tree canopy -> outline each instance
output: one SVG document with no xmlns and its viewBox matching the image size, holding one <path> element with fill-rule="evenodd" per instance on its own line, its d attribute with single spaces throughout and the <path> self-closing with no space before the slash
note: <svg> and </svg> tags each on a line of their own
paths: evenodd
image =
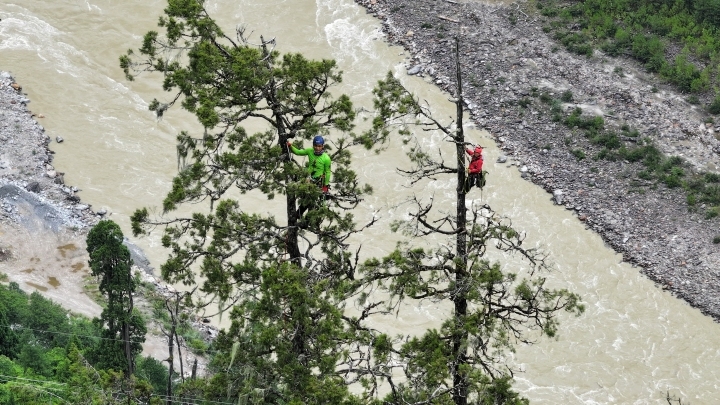
<svg viewBox="0 0 720 405">
<path fill-rule="evenodd" d="M 163 204 L 163 216 L 152 216 L 147 208 L 133 214 L 133 232 L 138 234 L 153 226 L 163 226 L 163 244 L 171 250 L 170 258 L 161 266 L 162 275 L 168 281 L 200 286 L 199 291 L 208 297 L 193 296 L 198 307 L 216 299 L 232 322 L 228 334 L 219 339 L 226 355 L 217 357 L 214 381 L 222 381 L 214 399 L 240 398 L 247 400 L 293 403 L 319 403 L 352 401 L 346 384 L 359 378 L 357 363 L 370 335 L 358 319 L 347 318 L 342 309 L 359 284 L 354 280 L 359 248 L 350 249 L 349 237 L 359 231 L 351 211 L 372 188 L 361 183 L 350 166 L 352 149 L 380 147 L 388 135 L 381 132 L 355 132 L 356 111 L 348 96 L 331 92 L 343 78 L 333 60 L 310 60 L 299 54 L 281 54 L 274 50 L 275 42 L 261 37 L 256 45 L 250 42 L 241 26 L 232 37 L 224 33 L 204 8 L 203 0 L 170 0 L 158 24 L 164 32 L 148 31 L 139 50 L 123 56 L 120 61 L 129 78 L 143 70 L 163 73 L 163 88 L 169 92 L 168 102 L 153 101 L 150 108 L 161 116 L 176 102 L 195 115 L 204 128 L 202 133 L 181 132 L 176 140 L 181 167 Z M 326 136 L 326 147 L 333 164 L 331 196 L 323 199 L 319 187 L 306 181 L 306 169 L 288 153 L 287 141 L 300 145 L 318 135 Z M 250 192 L 263 193 L 269 201 L 280 195 L 284 218 L 252 211 L 238 197 Z M 187 217 L 171 216 L 177 208 L 203 202 L 210 208 Z M 265 129 L 252 133 L 246 129 L 250 123 L 264 122 Z M 302 228 L 298 212 L 300 206 L 309 206 Z"/>
</svg>

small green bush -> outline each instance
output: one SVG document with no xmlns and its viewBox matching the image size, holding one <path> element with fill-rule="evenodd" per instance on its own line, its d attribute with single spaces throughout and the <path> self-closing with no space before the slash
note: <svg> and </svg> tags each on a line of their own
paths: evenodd
<svg viewBox="0 0 720 405">
<path fill-rule="evenodd" d="M 715 115 L 720 114 L 720 95 L 717 95 L 712 102 L 708 105 L 707 110 L 709 113 Z"/>
<path fill-rule="evenodd" d="M 573 93 L 569 90 L 567 90 L 563 92 L 561 96 L 561 100 L 564 102 L 569 102 L 573 101 Z"/>
<path fill-rule="evenodd" d="M 575 156 L 575 158 L 579 161 L 585 159 L 586 156 L 584 151 L 580 149 L 575 149 L 570 152 Z"/>
<path fill-rule="evenodd" d="M 720 183 L 720 174 L 714 173 L 705 173 L 704 176 L 704 180 L 709 183 Z"/>
<path fill-rule="evenodd" d="M 609 132 L 607 133 L 601 133 L 593 137 L 591 140 L 592 143 L 603 147 L 611 150 L 620 148 L 622 145 L 620 140 L 618 136 L 614 133 Z"/>
<path fill-rule="evenodd" d="M 720 235 L 718 235 L 713 238 L 713 243 L 716 244 L 720 244 Z"/>
<path fill-rule="evenodd" d="M 717 217 L 720 213 L 720 211 L 718 207 L 713 207 L 709 209 L 706 212 L 705 218 L 707 219 L 711 219 Z"/>
</svg>

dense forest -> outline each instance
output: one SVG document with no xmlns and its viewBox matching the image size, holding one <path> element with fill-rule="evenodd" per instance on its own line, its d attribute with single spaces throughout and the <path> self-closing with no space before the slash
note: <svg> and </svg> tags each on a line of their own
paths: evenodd
<svg viewBox="0 0 720 405">
<path fill-rule="evenodd" d="M 168 373 L 167 367 L 155 359 L 138 355 L 136 359 L 137 366 L 132 381 L 126 381 L 121 370 L 114 370 L 102 366 L 112 352 L 107 350 L 108 342 L 111 346 L 119 341 L 104 337 L 104 329 L 98 319 L 93 320 L 72 314 L 67 310 L 45 298 L 39 292 L 25 293 L 15 282 L 8 285 L 0 284 L 0 404 L 93 403 L 111 404 L 126 397 L 134 397 L 146 403 L 164 391 Z"/>
</svg>

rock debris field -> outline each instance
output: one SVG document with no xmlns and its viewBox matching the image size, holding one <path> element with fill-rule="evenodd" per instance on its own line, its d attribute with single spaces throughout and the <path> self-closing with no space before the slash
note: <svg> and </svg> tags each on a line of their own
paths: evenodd
<svg viewBox="0 0 720 405">
<path fill-rule="evenodd" d="M 631 61 L 611 58 L 597 52 L 590 58 L 569 53 L 542 31 L 542 24 L 533 11 L 523 9 L 526 3 L 490 4 L 472 1 L 430 0 L 355 0 L 381 21 L 386 40 L 407 50 L 410 56 L 406 64 L 408 74 L 426 76 L 451 95 L 455 96 L 455 35 L 460 38 L 460 62 L 463 75 L 463 97 L 472 121 L 492 134 L 500 147 L 528 180 L 544 188 L 555 202 L 574 212 L 587 227 L 599 233 L 609 245 L 661 287 L 671 291 L 716 320 L 720 320 L 720 245 L 712 242 L 720 233 L 719 218 L 706 219 L 703 208 L 689 211 L 684 190 L 640 180 L 637 175 L 643 164 L 590 158 L 601 150 L 582 135 L 551 119 L 551 115 L 538 99 L 537 94 L 545 93 L 558 99 L 563 92 L 571 92 L 572 100 L 562 104 L 565 115 L 579 106 L 586 117 L 602 115 L 606 128 L 618 130 L 623 126 L 638 130 L 641 138 L 650 137 L 657 147 L 668 156 L 680 156 L 698 170 L 717 172 L 720 167 L 720 142 L 715 134 L 720 128 L 705 122 L 705 113 L 649 75 Z M 579 160 L 570 152 L 579 147 L 587 153 L 587 158 Z M 531 100 L 525 108 L 517 104 Z"/>
</svg>

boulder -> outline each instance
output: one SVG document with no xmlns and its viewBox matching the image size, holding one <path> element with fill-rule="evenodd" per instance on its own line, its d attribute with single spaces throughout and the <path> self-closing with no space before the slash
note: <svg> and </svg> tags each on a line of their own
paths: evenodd
<svg viewBox="0 0 720 405">
<path fill-rule="evenodd" d="M 27 191 L 35 193 L 39 193 L 41 190 L 41 188 L 39 182 L 35 181 L 28 183 L 26 187 L 25 188 Z"/>
<path fill-rule="evenodd" d="M 408 70 L 407 73 L 409 75 L 416 75 L 420 73 L 422 68 L 421 67 L 420 65 L 416 65 Z"/>
</svg>

